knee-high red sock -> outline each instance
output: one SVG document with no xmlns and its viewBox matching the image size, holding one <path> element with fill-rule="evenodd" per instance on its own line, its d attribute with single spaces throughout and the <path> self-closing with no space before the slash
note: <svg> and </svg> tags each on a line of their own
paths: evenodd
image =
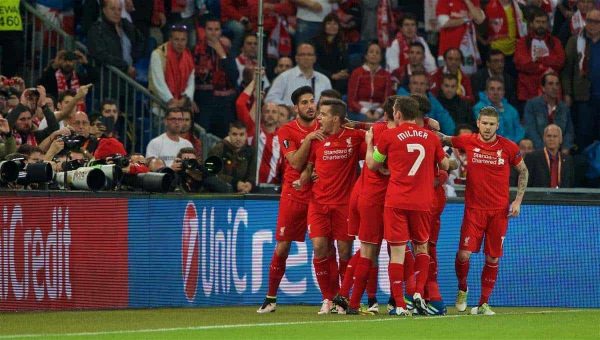
<svg viewBox="0 0 600 340">
<path fill-rule="evenodd" d="M 342 281 L 342 284 L 339 291 L 339 295 L 347 298 L 350 296 L 349 293 L 354 281 L 354 275 L 357 262 L 360 257 L 360 250 L 357 251 L 352 257 L 348 263 L 344 277 Z"/>
<path fill-rule="evenodd" d="M 357 309 L 360 307 L 360 301 L 364 292 L 367 282 L 369 278 L 369 273 L 372 263 L 369 259 L 360 257 L 357 262 L 354 277 L 354 284 L 349 304 L 350 308 Z"/>
<path fill-rule="evenodd" d="M 441 301 L 442 299 L 437 280 L 437 257 L 436 248 L 430 244 L 429 247 L 430 262 L 429 263 L 429 273 L 427 283 L 425 289 L 425 299 L 432 301 Z"/>
<path fill-rule="evenodd" d="M 340 287 L 339 284 L 339 275 L 337 259 L 335 254 L 332 256 L 328 257 L 329 269 L 330 285 L 330 289 L 333 296 L 335 296 L 338 292 Z"/>
<path fill-rule="evenodd" d="M 415 260 L 412 252 L 407 244 L 405 252 L 404 266 L 403 264 L 404 270 L 405 293 L 411 297 L 413 296 L 416 290 L 416 278 L 414 274 L 415 270 L 414 266 Z"/>
<path fill-rule="evenodd" d="M 458 286 L 459 290 L 463 291 L 467 291 L 467 280 L 469 269 L 469 260 L 462 262 L 457 257 L 455 260 L 455 270 L 458 281 Z"/>
<path fill-rule="evenodd" d="M 330 269 L 329 259 L 326 257 L 318 259 L 316 258 L 313 259 L 313 263 L 318 284 L 324 299 L 328 299 L 330 300 L 333 298 L 331 294 L 330 285 L 330 278 L 329 267 Z"/>
<path fill-rule="evenodd" d="M 367 294 L 368 298 L 375 298 L 376 296 L 378 285 L 378 266 L 376 265 L 372 265 L 369 271 L 369 274 L 366 289 Z"/>
<path fill-rule="evenodd" d="M 486 262 L 482 271 L 481 278 L 481 295 L 479 305 L 481 305 L 484 303 L 488 303 L 489 298 L 491 295 L 496 282 L 498 271 L 498 263 L 493 263 L 486 261 Z"/>
<path fill-rule="evenodd" d="M 394 263 L 390 263 L 388 268 L 388 272 L 390 281 L 391 295 L 394 297 L 397 307 L 401 307 L 406 309 L 406 304 L 404 301 L 402 280 L 404 276 L 404 268 L 403 264 Z"/>
<path fill-rule="evenodd" d="M 277 293 L 281 280 L 285 273 L 287 256 L 281 257 L 274 252 L 271 262 L 270 266 L 269 275 L 269 284 L 267 296 L 270 297 L 276 297 Z"/>
<path fill-rule="evenodd" d="M 422 297 L 425 295 L 424 291 L 428 276 L 429 270 L 429 264 L 430 256 L 426 253 L 420 253 L 416 255 L 415 263 L 416 283 L 416 293 L 420 293 Z"/>
<path fill-rule="evenodd" d="M 349 265 L 349 260 L 345 260 L 341 259 L 339 261 L 339 272 L 340 282 L 343 282 L 347 269 L 348 263 Z"/>
</svg>

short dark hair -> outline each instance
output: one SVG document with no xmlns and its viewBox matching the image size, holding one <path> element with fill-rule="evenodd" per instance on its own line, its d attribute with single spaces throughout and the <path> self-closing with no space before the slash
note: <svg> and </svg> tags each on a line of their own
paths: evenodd
<svg viewBox="0 0 600 340">
<path fill-rule="evenodd" d="M 431 104 L 429 100 L 426 96 L 416 94 L 412 94 L 411 93 L 410 98 L 414 99 L 418 104 L 419 112 L 420 110 L 421 115 L 420 117 L 424 116 L 431 111 Z"/>
<path fill-rule="evenodd" d="M 180 149 L 176 156 L 178 158 L 182 158 L 180 157 L 184 154 L 193 154 L 197 156 L 195 149 L 192 147 L 185 147 Z"/>
<path fill-rule="evenodd" d="M 541 85 L 544 86 L 546 85 L 548 75 L 549 76 L 553 76 L 559 78 L 560 81 L 560 78 L 558 74 L 554 72 L 548 72 L 544 74 L 543 75 L 541 79 Z"/>
<path fill-rule="evenodd" d="M 409 82 L 411 78 L 418 76 L 425 76 L 429 83 L 429 77 L 428 73 L 424 70 L 415 70 L 417 71 L 413 71 L 409 78 Z"/>
<path fill-rule="evenodd" d="M 462 52 L 459 48 L 450 48 L 446 50 L 443 55 L 444 60 L 448 59 L 447 58 L 447 54 L 453 51 L 457 51 L 460 55 L 461 59 L 461 63 L 464 64 L 464 56 Z"/>
<path fill-rule="evenodd" d="M 176 112 L 181 112 L 181 114 L 183 110 L 179 107 L 169 107 L 166 112 L 164 117 L 165 119 L 169 117 L 171 113 Z"/>
<path fill-rule="evenodd" d="M 396 100 L 394 107 L 394 111 L 400 111 L 402 114 L 402 120 L 414 120 L 420 117 L 421 112 L 419 108 L 419 103 L 414 99 L 410 97 L 401 97 Z"/>
<path fill-rule="evenodd" d="M 418 23 L 418 20 L 416 15 L 410 12 L 406 12 L 398 21 L 399 26 L 401 27 L 406 20 L 411 20 L 415 22 L 416 23 Z"/>
<path fill-rule="evenodd" d="M 341 100 L 342 98 L 342 96 L 340 92 L 334 89 L 325 89 L 327 90 L 323 90 L 320 95 L 321 98 L 324 97 L 339 99 Z"/>
<path fill-rule="evenodd" d="M 313 51 L 316 51 L 315 45 L 313 43 L 306 41 L 299 43 L 296 48 L 296 54 L 298 50 L 301 46 L 305 45 L 309 45 L 308 46 L 312 47 Z"/>
<path fill-rule="evenodd" d="M 44 154 L 43 150 L 37 146 L 35 146 L 28 144 L 22 144 L 17 148 L 16 152 L 27 156 L 28 158 L 32 153 L 37 152 Z"/>
<path fill-rule="evenodd" d="M 424 53 L 425 51 L 425 46 L 421 43 L 417 41 L 416 41 L 409 43 L 409 48 L 412 47 L 416 47 L 420 48 Z"/>
<path fill-rule="evenodd" d="M 504 88 L 504 80 L 502 77 L 496 76 L 490 76 L 486 81 L 486 85 L 485 89 L 487 90 L 491 82 L 498 82 L 502 84 Z"/>
<path fill-rule="evenodd" d="M 320 107 L 325 106 L 331 106 L 331 111 L 332 115 L 339 117 L 341 121 L 344 121 L 346 117 L 347 106 L 346 103 L 341 100 L 337 99 L 327 99 L 319 103 Z"/>
<path fill-rule="evenodd" d="M 442 77 L 442 81 L 445 80 L 453 80 L 458 82 L 458 78 L 457 75 L 448 73 L 444 73 Z"/>
<path fill-rule="evenodd" d="M 209 15 L 207 16 L 202 18 L 202 27 L 205 27 L 208 22 L 218 22 L 221 27 L 221 20 L 217 17 L 213 15 Z"/>
<path fill-rule="evenodd" d="M 549 17 L 547 13 L 543 10 L 541 8 L 532 6 L 532 7 L 529 13 L 529 18 L 527 19 L 531 22 L 533 22 L 535 18 L 541 17 L 545 17 L 548 21 L 549 19 Z"/>
<path fill-rule="evenodd" d="M 116 101 L 110 98 L 107 98 L 102 101 L 100 106 L 100 110 L 103 110 L 105 105 L 115 105 L 118 109 L 118 105 Z"/>
<path fill-rule="evenodd" d="M 461 123 L 456 126 L 454 135 L 458 135 L 458 132 L 463 129 L 468 129 L 472 131 L 475 131 L 472 125 L 467 123 Z"/>
<path fill-rule="evenodd" d="M 392 95 L 388 97 L 387 97 L 382 106 L 384 113 L 388 119 L 389 120 L 393 120 L 394 106 L 395 103 L 397 98 L 401 98 L 400 97 L 399 95 Z"/>
<path fill-rule="evenodd" d="M 308 86 L 302 86 L 293 91 L 291 98 L 292 102 L 294 105 L 298 105 L 301 96 L 307 94 L 314 94 L 312 87 Z"/>
<path fill-rule="evenodd" d="M 59 104 L 60 103 L 65 99 L 65 97 L 71 96 L 69 97 L 75 97 L 76 94 L 74 90 L 70 89 L 63 91 L 59 93 L 58 100 Z"/>
<path fill-rule="evenodd" d="M 503 52 L 497 49 L 492 48 L 492 49 L 489 50 L 488 55 L 488 60 L 493 56 L 498 55 L 502 55 L 503 57 L 505 56 Z"/>
<path fill-rule="evenodd" d="M 246 126 L 243 122 L 239 120 L 235 120 L 229 124 L 229 130 L 231 130 L 233 128 L 241 129 L 246 130 L 247 127 Z"/>
</svg>

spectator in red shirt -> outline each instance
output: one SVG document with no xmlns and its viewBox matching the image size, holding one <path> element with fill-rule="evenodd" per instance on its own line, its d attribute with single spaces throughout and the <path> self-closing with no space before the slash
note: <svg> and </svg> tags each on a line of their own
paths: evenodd
<svg viewBox="0 0 600 340">
<path fill-rule="evenodd" d="M 529 34 L 525 37 L 518 40 L 514 60 L 518 72 L 517 91 L 517 97 L 519 101 L 523 102 L 539 95 L 542 75 L 548 72 L 560 72 L 563 67 L 565 60 L 565 52 L 559 40 L 551 35 L 549 31 L 548 15 L 540 9 L 533 11 L 532 20 L 529 27 Z"/>
<path fill-rule="evenodd" d="M 383 110 L 381 106 L 387 97 L 393 93 L 392 87 L 391 74 L 381 66 L 382 56 L 382 51 L 377 42 L 371 42 L 368 47 L 365 57 L 365 62 L 362 66 L 355 69 L 352 73 L 349 81 L 348 92 L 349 118 L 360 121 L 373 121 L 377 120 L 382 116 Z"/>
<path fill-rule="evenodd" d="M 437 96 L 440 90 L 444 73 L 445 74 L 452 74 L 456 76 L 458 80 L 457 95 L 462 99 L 472 102 L 474 101 L 470 79 L 461 68 L 464 63 L 464 59 L 463 54 L 459 48 L 449 48 L 444 54 L 444 60 L 445 66 L 441 68 L 433 75 L 432 79 L 431 92 Z"/>
<path fill-rule="evenodd" d="M 476 72 L 477 65 L 480 61 L 479 50 L 478 52 L 475 31 L 475 24 L 482 24 L 486 16 L 480 7 L 480 0 L 439 0 L 435 10 L 438 17 L 438 25 L 440 29 L 438 56 L 438 62 L 448 49 L 453 48 L 459 48 L 465 57 L 465 72 L 471 74 Z"/>
</svg>

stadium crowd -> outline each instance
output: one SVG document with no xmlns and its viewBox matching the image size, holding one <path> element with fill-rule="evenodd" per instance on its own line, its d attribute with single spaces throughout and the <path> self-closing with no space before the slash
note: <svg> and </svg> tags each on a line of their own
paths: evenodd
<svg viewBox="0 0 600 340">
<path fill-rule="evenodd" d="M 2 122 L 2 158 L 20 156 L 53 159 L 57 141 L 71 134 L 83 141 L 74 149 L 91 160 L 104 137 L 123 143 L 127 137 L 118 98 L 105 98 L 98 112 L 87 112 L 84 100 L 90 85 L 99 82 L 95 63 L 113 65 L 145 85 L 170 108 L 164 118 L 165 133 L 151 140 L 139 162 L 148 169 L 160 169 L 160 164 L 180 172 L 180 151 L 194 149 L 193 157 L 202 160 L 214 154 L 224 161 L 220 176 L 231 188 L 220 188 L 229 192 L 249 192 L 254 190 L 255 170 L 259 166 L 259 183 L 281 184 L 283 159 L 277 130 L 297 115 L 297 107 L 292 103 L 291 92 L 302 86 L 311 86 L 317 101 L 327 92 L 341 98 L 348 104 L 348 119 L 370 123 L 384 119 L 383 102 L 391 95 L 419 94 L 428 97 L 430 108 L 426 115 L 439 123 L 440 130 L 447 135 L 475 132 L 479 109 L 490 105 L 500 112 L 499 134 L 519 144 L 528 164 L 537 164 L 542 181 L 531 175 L 530 185 L 545 187 L 599 187 L 600 112 L 600 14 L 598 0 L 491 0 L 381 1 L 271 0 L 264 2 L 265 60 L 262 66 L 257 65 L 257 0 L 153 0 L 86 0 L 82 2 L 47 0 L 28 1 L 86 44 L 89 51 L 60 50 L 35 84 L 26 84 L 17 72 L 22 54 L 9 52 L 23 45 L 23 32 L 6 30 L 0 32 L 3 55 L 0 105 L 7 123 Z M 201 142 L 192 130 L 194 121 L 224 140 L 203 156 Z M 451 172 L 447 187 L 465 182 L 467 165 L 463 153 L 448 147 L 448 152 L 459 161 L 459 168 Z M 257 104 L 262 106 L 257 162 L 252 158 Z M 254 85 L 260 80 L 265 91 L 264 103 L 254 101 Z M 548 153 L 554 142 L 559 144 L 560 153 Z M 553 143 L 548 131 L 560 132 Z"/>
</svg>

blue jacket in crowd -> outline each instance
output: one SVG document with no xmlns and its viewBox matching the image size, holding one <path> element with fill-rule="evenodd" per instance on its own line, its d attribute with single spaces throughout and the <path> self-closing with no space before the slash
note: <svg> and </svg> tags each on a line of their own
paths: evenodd
<svg viewBox="0 0 600 340">
<path fill-rule="evenodd" d="M 451 136 L 455 134 L 456 125 L 449 113 L 433 95 L 428 90 L 427 96 L 431 106 L 431 111 L 426 114 L 427 117 L 432 118 L 438 121 L 440 125 L 441 132 L 447 135 Z M 404 96 L 411 95 L 405 87 L 400 87 L 397 91 L 397 95 Z"/>
<path fill-rule="evenodd" d="M 543 138 L 543 132 L 545 128 L 549 123 L 548 118 L 548 107 L 542 96 L 538 96 L 527 101 L 524 110 L 524 121 L 527 137 L 531 139 L 536 149 L 544 147 Z M 563 136 L 563 142 L 562 147 L 569 149 L 574 145 L 574 129 L 571 116 L 570 109 L 564 102 L 560 101 L 557 106 L 554 119 L 554 123 L 561 128 Z"/>
<path fill-rule="evenodd" d="M 500 114 L 498 134 L 516 143 L 525 137 L 525 131 L 520 122 L 519 114 L 515 107 L 508 103 L 507 99 L 503 97 L 502 102 L 503 110 L 496 108 Z M 486 93 L 482 91 L 479 95 L 480 100 L 473 108 L 473 114 L 475 119 L 477 120 L 479 116 L 479 111 L 486 106 L 493 106 Z"/>
</svg>

